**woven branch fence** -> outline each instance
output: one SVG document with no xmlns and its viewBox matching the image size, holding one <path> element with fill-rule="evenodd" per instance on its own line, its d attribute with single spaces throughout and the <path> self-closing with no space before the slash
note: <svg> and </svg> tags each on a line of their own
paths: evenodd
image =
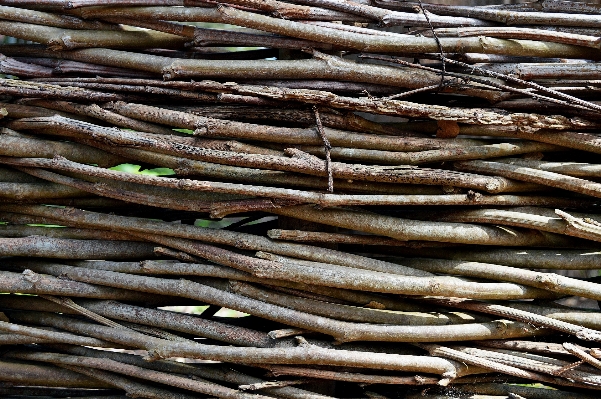
<svg viewBox="0 0 601 399">
<path fill-rule="evenodd" d="M 5 398 L 211 398 L 262 399 L 392 398 L 571 399 L 599 398 L 601 387 L 601 285 L 597 276 L 601 263 L 601 100 L 601 5 L 549 0 L 517 4 L 449 5 L 391 0 L 158 0 L 5 0 L 0 2 L 0 114 L 0 397 Z"/>
</svg>

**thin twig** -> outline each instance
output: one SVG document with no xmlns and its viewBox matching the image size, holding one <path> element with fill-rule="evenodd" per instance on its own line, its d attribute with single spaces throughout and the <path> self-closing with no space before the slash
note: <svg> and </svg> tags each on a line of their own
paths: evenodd
<svg viewBox="0 0 601 399">
<path fill-rule="evenodd" d="M 438 36 L 430 20 L 428 13 L 424 8 L 421 0 L 418 0 L 419 7 L 426 20 L 427 24 L 430 29 L 438 47 L 440 57 L 442 64 L 442 68 L 440 74 L 441 77 L 439 85 L 439 92 L 443 90 L 443 87 L 445 83 L 446 67 L 446 57 L 442 45 Z"/>
<path fill-rule="evenodd" d="M 334 192 L 333 183 L 332 163 L 331 158 L 331 151 L 332 147 L 327 137 L 323 127 L 318 109 L 316 106 L 312 106 L 315 116 L 317 130 L 323 142 L 325 150 L 326 164 L 325 163 L 328 180 L 328 185 L 327 192 Z"/>
</svg>

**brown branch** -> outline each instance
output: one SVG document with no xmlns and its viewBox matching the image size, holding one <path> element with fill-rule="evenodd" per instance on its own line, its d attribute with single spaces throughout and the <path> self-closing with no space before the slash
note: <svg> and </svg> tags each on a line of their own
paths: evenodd
<svg viewBox="0 0 601 399">
<path fill-rule="evenodd" d="M 185 37 L 193 40 L 192 44 L 195 46 L 205 47 L 212 46 L 237 46 L 260 47 L 268 47 L 282 49 L 314 48 L 326 51 L 336 49 L 336 46 L 313 41 L 302 40 L 286 37 L 271 35 L 202 28 L 169 22 L 152 20 L 133 19 L 130 17 L 104 17 L 104 21 L 115 22 L 122 24 L 144 28 Z"/>
<path fill-rule="evenodd" d="M 265 334 L 256 330 L 233 326 L 213 320 L 200 318 L 168 311 L 144 308 L 111 301 L 92 301 L 78 300 L 77 303 L 89 310 L 114 319 L 168 329 L 213 339 L 235 345 L 262 347 L 270 347 L 275 343 Z"/>
<path fill-rule="evenodd" d="M 45 44 L 52 50 L 57 51 L 81 48 L 136 48 L 140 49 L 147 48 L 182 48 L 186 40 L 178 36 L 154 31 L 84 30 L 57 28 L 51 26 L 9 21 L 0 21 L 0 33 L 23 39 Z"/>
<path fill-rule="evenodd" d="M 545 41 L 590 47 L 598 49 L 601 48 L 601 41 L 598 37 L 560 32 L 554 32 L 540 29 L 507 27 L 479 27 L 475 28 L 471 27 L 464 27 L 462 28 L 436 29 L 435 31 L 440 37 L 449 36 L 467 37 L 470 36 L 485 36 L 512 39 L 533 40 Z"/>
<path fill-rule="evenodd" d="M 134 241 L 134 239 L 128 235 L 115 232 L 87 229 L 66 228 L 64 227 L 58 228 L 35 226 L 9 224 L 0 226 L 0 237 L 16 237 L 39 236 L 43 236 L 51 238 L 64 238 L 69 239 L 92 240 Z M 0 214 L 0 220 L 13 223 L 13 219 L 7 218 L 5 214 Z M 23 221 L 27 223 L 29 221 Z"/>
<path fill-rule="evenodd" d="M 132 9 L 125 8 L 109 10 L 103 9 L 102 16 L 129 16 L 134 12 L 140 19 L 146 19 L 151 15 L 155 17 L 160 14 L 160 19 L 175 21 L 194 21 L 227 23 L 294 37 L 353 48 L 360 51 L 410 53 L 424 53 L 437 51 L 437 44 L 431 38 L 418 38 L 407 34 L 407 39 L 402 43 L 385 36 L 380 37 L 363 35 L 323 28 L 318 29 L 314 27 L 293 21 L 282 20 L 224 6 L 220 6 L 215 9 L 192 9 L 185 13 L 175 7 L 142 8 Z M 591 56 L 590 51 L 586 54 L 576 46 L 553 43 L 547 43 L 543 46 L 538 45 L 534 42 L 521 41 L 518 46 L 514 46 L 508 41 L 490 38 L 484 41 L 467 38 L 458 40 L 442 38 L 442 43 L 447 52 L 485 52 L 504 53 L 510 55 L 521 55 L 525 52 L 532 55 L 550 57 L 562 56 L 576 58 L 586 58 Z M 93 14 L 87 13 L 88 18 Z"/>
<path fill-rule="evenodd" d="M 0 238 L 0 256 L 17 256 L 44 257 L 64 259 L 97 259 L 144 258 L 153 257 L 153 246 L 147 243 L 128 241 L 118 241 L 84 240 L 44 237 L 43 236 L 35 236 L 31 237 L 9 238 Z"/>
<path fill-rule="evenodd" d="M 101 196 L 154 207 L 157 206 L 172 209 L 201 212 L 207 212 L 211 210 L 211 203 L 200 200 L 192 200 L 172 199 L 166 200 L 162 197 L 155 194 L 149 193 L 145 190 L 135 190 L 135 186 L 129 190 L 119 187 L 114 184 L 101 182 L 91 183 L 84 180 L 76 179 L 40 169 L 30 168 L 20 168 L 20 170 L 35 176 L 60 184 L 76 188 L 83 191 Z"/>
<path fill-rule="evenodd" d="M 521 268 L 544 269 L 589 270 L 597 269 L 601 267 L 601 254 L 583 249 L 528 249 L 527 253 L 520 249 L 496 249 L 492 248 L 482 249 L 459 249 L 447 248 L 443 251 L 430 252 L 428 256 L 435 257 L 469 261 L 498 264 Z M 421 256 L 424 251 L 404 250 L 407 255 Z"/>
<path fill-rule="evenodd" d="M 302 101 L 309 104 L 320 104 L 334 108 L 349 109 L 380 114 L 451 121 L 462 123 L 478 125 L 497 125 L 517 130 L 521 130 L 525 133 L 534 133 L 540 129 L 553 130 L 565 130 L 591 128 L 597 124 L 577 118 L 569 118 L 559 115 L 550 116 L 535 114 L 513 113 L 509 114 L 492 109 L 448 107 L 414 103 L 406 101 L 390 100 L 369 98 L 355 98 L 339 96 L 327 91 L 292 89 L 233 84 L 221 84 L 216 82 L 206 81 L 198 83 L 198 87 L 208 91 L 225 92 L 248 95 L 254 95 L 267 98 L 288 101 Z"/>
<path fill-rule="evenodd" d="M 416 244 L 413 242 L 402 241 L 380 236 L 370 235 L 331 233 L 316 231 L 292 230 L 273 229 L 267 231 L 267 236 L 272 239 L 288 241 L 303 242 L 330 243 L 342 244 L 363 245 L 394 246 L 410 246 Z M 434 247 L 447 245 L 433 242 L 429 245 Z M 428 247 L 428 242 L 423 244 Z"/>
<path fill-rule="evenodd" d="M 338 321 L 320 316 L 312 315 L 259 301 L 213 288 L 209 286 L 184 280 L 177 281 L 150 277 L 134 276 L 107 271 L 87 270 L 66 266 L 35 265 L 35 270 L 39 270 L 66 275 L 73 279 L 99 283 L 105 285 L 141 290 L 152 293 L 167 292 L 181 296 L 223 306 L 293 326 L 332 335 L 339 342 L 349 342 L 357 340 L 399 342 L 427 342 L 507 338 L 529 336 L 537 333 L 522 323 L 497 322 L 447 325 L 443 326 L 405 326 L 357 323 Z M 281 357 L 276 363 L 283 363 Z M 169 345 L 180 345 L 173 342 Z"/>
<path fill-rule="evenodd" d="M 567 295 L 575 295 L 594 299 L 601 300 L 601 285 L 594 283 L 564 276 L 554 273 L 545 273 L 498 265 L 487 263 L 441 260 L 426 258 L 413 258 L 409 259 L 403 259 L 403 264 L 433 273 L 442 273 L 454 275 L 459 275 L 503 281 L 510 281 L 516 283 L 548 290 Z"/>
<path fill-rule="evenodd" d="M 40 65 L 31 64 L 19 61 L 12 58 L 7 57 L 2 54 L 0 57 L 0 71 L 4 74 L 14 75 L 22 77 L 32 77 L 34 78 L 49 77 L 53 75 L 53 70 Z"/>
<path fill-rule="evenodd" d="M 528 182 L 535 182 L 553 187 L 599 198 L 601 195 L 601 184 L 583 179 L 546 171 L 511 164 L 511 159 L 494 162 L 474 160 L 457 162 L 454 164 L 457 169 L 467 171 L 478 173 L 492 173 L 496 175 Z"/>
<path fill-rule="evenodd" d="M 404 241 L 419 240 L 483 245 L 526 246 L 538 246 L 543 245 L 562 246 L 570 242 L 563 237 L 549 234 L 544 236 L 531 230 L 505 229 L 464 223 L 424 222 L 416 220 L 392 217 L 359 211 L 355 211 L 331 208 L 318 210 L 311 206 L 297 206 L 271 210 L 274 213 L 336 226 L 389 237 Z"/>
<path fill-rule="evenodd" d="M 70 333 L 58 332 L 10 323 L 8 322 L 0 321 L 0 330 L 7 333 L 24 335 L 36 338 L 41 338 L 46 340 L 77 345 L 100 347 L 112 347 L 114 344 L 108 342 L 101 339 L 84 336 L 75 335 Z"/>
<path fill-rule="evenodd" d="M 86 357 L 43 352 L 27 353 L 12 352 L 8 355 L 12 358 L 48 362 L 59 366 L 66 365 L 78 368 L 85 367 L 97 370 L 104 370 L 134 378 L 138 378 L 149 381 L 162 383 L 170 386 L 204 394 L 217 396 L 221 398 L 234 399 L 267 399 L 267 396 L 256 394 L 248 394 L 210 382 L 197 379 L 193 379 L 148 369 L 119 362 L 109 359 Z M 181 397 L 175 393 L 167 397 Z"/>
<path fill-rule="evenodd" d="M 193 365 L 173 361 L 163 360 L 159 360 L 150 362 L 139 356 L 109 351 L 100 351 L 87 348 L 63 345 L 54 345 L 53 347 L 63 352 L 81 356 L 107 358 L 124 363 L 168 373 L 173 373 L 206 379 L 214 380 L 227 383 L 232 383 L 237 385 L 263 383 L 264 380 L 245 374 L 232 368 L 232 364 L 224 365 L 209 363 L 197 363 Z M 333 399 L 332 397 L 306 391 L 302 389 L 291 387 L 282 387 L 278 388 L 265 388 L 263 392 L 279 397 L 293 399 L 306 399 L 308 394 L 313 399 Z"/>
<path fill-rule="evenodd" d="M 333 194 L 321 193 L 316 198 L 314 193 L 299 193 L 284 191 L 272 186 L 277 185 L 289 186 L 317 190 L 323 187 L 323 182 L 321 178 L 288 172 L 240 167 L 191 160 L 133 148 L 119 148 L 93 142 L 100 148 L 110 150 L 116 153 L 129 156 L 139 161 L 156 165 L 173 168 L 179 176 L 203 177 L 212 180 L 230 180 L 261 185 L 261 189 L 256 190 L 252 187 L 245 188 L 214 183 L 205 183 L 211 185 L 211 191 L 220 192 L 234 192 L 240 188 L 253 191 L 244 191 L 247 195 L 260 196 L 269 193 L 269 197 L 279 199 L 295 199 L 299 201 L 314 202 L 306 196 L 314 196 L 316 204 L 324 200 L 324 205 L 330 204 L 335 205 L 341 204 L 351 205 L 356 198 L 356 204 L 369 202 L 366 198 L 361 200 L 361 196 L 354 197 L 337 197 Z M 382 203 L 386 202 L 403 201 L 400 195 L 433 195 L 446 194 L 459 191 L 453 187 L 412 184 L 404 185 L 396 185 L 384 183 L 336 179 L 336 185 L 340 191 L 352 193 L 386 194 L 395 195 L 387 200 L 383 196 Z M 496 192 L 516 192 L 529 191 L 539 186 L 528 183 L 517 183 L 509 180 L 501 181 L 497 180 L 502 185 L 496 188 Z M 559 198 L 555 197 L 554 201 L 564 204 L 552 206 L 580 207 L 583 202 Z M 455 197 L 449 201 L 466 204 L 477 197 L 471 196 Z M 517 197 L 507 196 L 509 202 L 518 201 Z M 551 197 L 541 197 L 537 201 L 550 201 Z M 499 201 L 504 202 L 501 196 L 496 196 L 494 202 Z"/>
<path fill-rule="evenodd" d="M 601 341 L 601 334 L 595 330 L 550 318 L 532 313 L 501 305 L 480 303 L 476 302 L 470 302 L 463 300 L 454 300 L 438 299 L 432 301 L 445 306 L 457 307 L 474 311 L 484 312 L 490 314 L 501 315 L 512 319 L 524 321 L 534 325 L 568 333 L 574 335 L 580 339 L 590 341 Z"/>
<path fill-rule="evenodd" d="M 464 210 L 451 213 L 447 212 L 437 213 L 436 217 L 424 215 L 426 220 L 430 220 L 465 223 L 473 223 L 496 224 L 535 229 L 542 231 L 582 238 L 594 241 L 601 241 L 601 229 L 597 228 L 594 221 L 598 216 L 594 214 L 574 213 L 568 214 L 560 210 L 537 207 L 519 207 L 521 208 L 499 209 Z"/>
<path fill-rule="evenodd" d="M 416 371 L 453 377 L 466 372 L 466 368 L 457 363 L 436 357 L 404 355 L 324 348 L 302 341 L 297 347 L 265 348 L 208 345 L 191 342 L 175 342 L 147 336 L 136 332 L 93 324 L 62 316 L 50 314 L 44 315 L 38 313 L 33 317 L 38 323 L 92 336 L 101 336 L 105 339 L 128 346 L 148 350 L 150 355 L 156 359 L 174 357 L 183 357 L 248 364 L 316 364 L 336 366 L 360 367 L 384 370 Z M 25 314 L 12 315 L 15 317 L 32 319 Z M 38 328 L 28 328 L 37 331 L 46 331 Z M 74 334 L 60 333 L 70 337 Z"/>
<path fill-rule="evenodd" d="M 428 4 L 426 10 L 443 15 L 469 15 L 470 17 L 504 23 L 508 25 L 514 25 L 521 24 L 525 25 L 562 26 L 601 27 L 601 23 L 592 15 L 584 13 L 579 13 L 535 12 L 506 10 L 484 7 L 473 7 L 467 6 Z M 381 7 L 396 9 L 405 9 L 415 7 L 417 3 L 405 2 L 401 4 L 388 0 L 376 0 L 376 4 Z"/>
<path fill-rule="evenodd" d="M 296 367 L 276 365 L 259 365 L 271 371 L 269 372 L 277 377 L 284 375 L 289 375 L 310 378 L 324 379 L 369 384 L 382 384 L 405 385 L 434 385 L 440 382 L 440 378 L 429 377 L 417 375 L 411 377 L 378 375 L 355 373 L 309 368 Z M 452 382 L 457 383 L 457 379 Z"/>
<path fill-rule="evenodd" d="M 299 123 L 310 127 L 314 122 L 314 116 L 309 110 L 301 109 L 272 109 L 264 107 L 255 107 L 227 106 L 223 105 L 218 107 L 211 106 L 205 107 L 178 107 L 177 110 L 201 116 L 223 119 L 248 121 L 257 120 L 283 121 Z M 387 124 L 374 122 L 349 112 L 342 113 L 327 109 L 320 112 L 321 121 L 325 128 L 333 128 L 342 130 L 350 131 L 383 135 L 402 135 L 410 138 L 411 133 Z M 296 80 L 294 81 L 263 81 L 265 85 L 274 86 L 283 85 L 289 87 L 294 84 L 319 84 L 335 91 L 337 83 L 342 88 L 352 86 L 345 82 L 323 81 L 316 80 L 308 81 Z M 358 91 L 364 90 L 365 84 L 353 85 L 354 89 Z M 171 84 L 179 82 L 163 82 L 163 84 Z"/>
<path fill-rule="evenodd" d="M 106 129 L 81 122 L 74 130 L 80 135 L 91 127 L 97 140 L 134 147 L 141 146 L 148 149 L 205 161 L 228 165 L 257 167 L 263 169 L 294 172 L 318 176 L 326 175 L 324 161 L 298 150 L 290 149 L 291 158 L 274 155 L 250 154 L 210 149 L 156 139 L 141 138 L 130 132 L 119 132 L 113 129 Z M 449 171 L 442 169 L 419 168 L 404 165 L 398 166 L 371 166 L 357 165 L 339 162 L 332 162 L 332 173 L 339 178 L 356 179 L 371 182 L 400 183 L 455 186 L 497 193 L 512 190 L 520 191 L 528 186 L 516 184 L 510 179 Z M 28 167 L 50 167 L 54 169 L 67 169 L 73 172 L 102 177 L 114 178 L 118 176 L 122 179 L 133 180 L 141 178 L 113 171 L 72 162 L 62 157 L 57 157 L 51 160 L 36 158 L 31 159 L 2 157 L 2 163 Z M 194 181 L 189 179 L 181 179 L 175 183 L 167 178 L 155 177 L 151 179 L 145 178 L 145 182 L 172 188 L 203 191 L 208 191 L 211 185 L 234 188 L 225 184 Z M 78 188 L 92 192 L 111 187 L 83 183 Z M 71 185 L 66 178 L 58 182 L 59 177 L 51 178 L 50 172 L 46 172 L 44 179 L 74 186 L 76 178 Z M 253 193 L 253 187 L 248 187 L 246 191 L 238 194 L 254 196 L 267 196 L 260 193 Z M 301 191 L 295 196 L 288 196 L 281 199 L 303 200 Z M 73 131 L 73 126 L 69 121 L 60 131 L 64 134 L 69 129 Z M 42 171 L 28 170 L 29 175 L 36 173 L 41 176 Z M 59 131 L 59 126 L 52 123 L 54 131 Z M 316 198 L 315 194 L 307 193 L 304 196 Z"/>
<path fill-rule="evenodd" d="M 195 399 L 199 395 L 190 395 L 179 393 L 173 393 L 172 391 L 145 384 L 140 383 L 134 380 L 126 378 L 118 374 L 96 369 L 92 369 L 79 366 L 61 365 L 60 367 L 88 376 L 106 383 L 111 386 L 120 388 L 127 392 L 127 397 L 141 397 L 153 399 Z"/>
<path fill-rule="evenodd" d="M 484 342 L 480 342 L 478 346 L 485 347 L 507 349 L 519 352 L 540 353 L 550 355 L 556 355 L 564 356 L 569 355 L 569 352 L 563 348 L 562 344 L 547 342 L 540 342 L 520 340 L 509 340 L 505 341 L 501 340 L 491 340 Z"/>
<path fill-rule="evenodd" d="M 64 58 L 81 62 L 143 71 L 162 75 L 166 79 L 199 78 L 252 79 L 324 79 L 385 85 L 395 87 L 418 88 L 440 82 L 438 75 L 430 71 L 409 71 L 385 65 L 357 63 L 313 50 L 313 59 L 287 60 L 220 60 L 173 58 L 118 50 L 90 48 L 69 52 L 60 52 Z M 448 87 L 445 91 L 471 95 L 486 99 L 492 102 L 507 99 L 507 94 L 495 89 L 491 90 L 483 85 L 461 84 Z M 32 56 L 40 56 L 40 52 L 49 58 L 56 57 L 56 53 L 39 51 Z M 5 53 L 10 54 L 10 48 Z"/>
<path fill-rule="evenodd" d="M 334 147 L 329 150 L 332 157 L 339 160 L 373 163 L 381 165 L 416 165 L 475 159 L 486 159 L 532 153 L 561 151 L 565 148 L 547 144 L 524 141 L 514 141 L 510 142 L 469 146 L 457 146 L 449 148 L 422 151 L 402 152 L 394 152 L 365 149 Z M 315 155 L 323 156 L 323 147 L 297 145 L 293 148 Z"/>
<path fill-rule="evenodd" d="M 563 346 L 567 351 L 576 356 L 587 363 L 601 370 L 601 361 L 592 356 L 580 347 L 570 343 L 565 342 Z"/>
<path fill-rule="evenodd" d="M 114 155 L 102 150 L 82 144 L 71 142 L 47 140 L 43 140 L 16 132 L 4 127 L 0 132 L 0 155 L 14 157 L 32 157 L 51 158 L 57 155 L 63 156 L 73 161 L 83 163 L 92 164 L 96 164 L 102 167 L 108 167 L 128 162 L 129 158 Z"/>
<path fill-rule="evenodd" d="M 75 372 L 41 364 L 36 364 L 16 362 L 2 360 L 0 363 L 0 380 L 17 385 L 34 385 L 50 387 L 85 388 L 103 388 L 112 387 L 112 384 L 103 383 L 92 377 L 83 376 Z"/>
<path fill-rule="evenodd" d="M 45 26 L 50 26 L 69 29 L 104 30 L 114 30 L 118 31 L 122 29 L 118 25 L 110 24 L 94 20 L 88 21 L 77 18 L 73 16 L 65 15 L 60 15 L 23 8 L 15 8 L 4 5 L 0 7 L 0 17 L 5 20 L 15 21 Z M 10 1 L 3 3 L 5 4 L 11 3 Z"/>
<path fill-rule="evenodd" d="M 360 57 L 382 60 L 397 63 L 411 68 L 439 73 L 441 77 L 439 87 L 441 91 L 445 82 L 445 76 L 448 75 L 456 79 L 449 84 L 455 84 L 467 78 L 456 72 L 450 72 L 446 70 L 446 63 L 458 65 L 472 72 L 468 80 L 484 85 L 486 87 L 496 88 L 508 92 L 521 94 L 536 100 L 556 104 L 565 107 L 588 111 L 593 110 L 600 111 L 601 107 L 592 102 L 585 101 L 560 91 L 549 88 L 533 82 L 517 78 L 511 74 L 507 73 L 503 74 L 448 58 L 444 54 L 441 49 L 440 54 L 443 68 L 440 70 L 418 64 L 405 61 L 398 58 L 391 58 L 379 56 L 367 55 L 363 55 Z M 523 89 L 517 88 L 488 79 L 484 80 L 482 78 L 474 76 L 476 72 L 482 76 L 495 78 L 507 81 L 528 87 L 530 89 Z M 547 96 L 535 93 L 532 89 L 548 94 Z M 499 107 L 503 104 L 508 103 L 503 101 L 495 105 Z M 435 40 L 439 40 L 436 35 Z M 548 95 L 555 96 L 550 98 Z"/>
<path fill-rule="evenodd" d="M 366 323 L 408 325 L 437 325 L 454 324 L 456 321 L 443 317 L 439 317 L 426 313 L 410 312 L 412 313 L 396 312 L 393 313 L 379 310 L 331 303 L 299 297 L 298 295 L 289 295 L 238 281 L 229 281 L 229 290 L 235 293 L 270 303 L 290 308 L 307 313 L 319 315 L 339 320 Z"/>
<path fill-rule="evenodd" d="M 4 200 L 18 201 L 39 202 L 42 200 L 47 200 L 51 201 L 56 198 L 62 198 L 85 197 L 89 195 L 87 192 L 77 189 L 58 184 L 48 183 L 10 183 L 0 182 L 0 197 Z"/>
<path fill-rule="evenodd" d="M 117 94 L 109 93 L 103 93 L 95 91 L 78 88 L 65 88 L 58 86 L 12 79 L 2 79 L 0 82 L 0 93 L 18 97 L 28 97 L 71 100 L 88 101 L 103 101 L 121 100 L 122 96 Z"/>
<path fill-rule="evenodd" d="M 597 164 L 574 162 L 552 162 L 540 161 L 529 159 L 521 159 L 513 158 L 511 161 L 513 165 L 523 166 L 529 168 L 537 169 L 575 177 L 588 178 L 597 178 L 601 177 L 601 165 Z"/>
<path fill-rule="evenodd" d="M 260 125 L 230 121 L 226 123 L 220 120 L 196 115 L 194 113 L 177 111 L 145 105 L 120 102 L 106 104 L 106 108 L 126 116 L 151 122 L 171 125 L 177 127 L 195 130 L 195 135 L 202 137 L 225 137 L 291 144 L 309 144 L 319 145 L 323 142 L 316 134 L 316 130 L 312 128 L 284 128 L 266 125 Z M 326 128 L 324 130 L 327 139 L 333 146 L 389 151 L 405 151 L 409 152 L 442 149 L 448 146 L 460 148 L 481 145 L 485 143 L 478 140 L 462 139 L 450 142 L 444 139 L 417 137 L 404 137 L 400 141 L 398 135 L 376 135 L 368 133 L 357 133 L 334 129 Z M 310 124 L 315 124 L 314 113 Z M 197 89 L 203 89 L 201 84 Z"/>
<path fill-rule="evenodd" d="M 2 292 L 12 293 L 35 294 L 44 295 L 42 294 L 52 295 L 80 297 L 97 298 L 150 303 L 159 299 L 164 302 L 168 302 L 174 298 L 168 296 L 159 298 L 155 295 L 148 295 L 138 292 L 98 286 L 90 284 L 68 281 L 54 277 L 45 275 L 26 273 L 16 273 L 5 271 L 0 271 L 1 276 L 0 285 Z"/>
<path fill-rule="evenodd" d="M 351 1 L 342 2 L 327 0 L 297 0 L 296 3 L 326 8 L 343 12 L 367 18 L 373 20 L 379 21 L 381 25 L 388 26 L 402 25 L 409 26 L 426 26 L 427 24 L 423 14 L 391 11 L 380 8 Z M 465 18 L 447 17 L 434 15 L 430 17 L 435 26 L 486 26 L 491 24 L 486 22 L 472 18 Z M 257 8 L 266 9 L 255 1 L 243 0 L 230 0 L 226 3 Z M 273 4 L 273 9 L 267 9 L 275 14 L 279 9 L 275 7 L 280 2 L 272 1 L 268 5 Z"/>
<path fill-rule="evenodd" d="M 0 395 L 4 395 L 7 397 L 19 395 L 39 397 L 49 396 L 50 397 L 60 395 L 70 395 L 74 397 L 82 396 L 87 394 L 90 392 L 85 388 L 60 388 L 38 387 L 6 387 L 0 388 Z M 120 390 L 112 389 L 98 389 L 93 392 L 99 395 L 105 395 L 105 399 L 110 396 L 111 399 L 126 399 L 126 396 L 118 396 L 121 392 Z"/>
<path fill-rule="evenodd" d="M 562 385 L 572 385 L 574 383 L 566 379 L 562 379 L 557 377 L 549 377 L 543 374 L 522 369 L 511 365 L 506 365 L 499 362 L 482 357 L 467 353 L 451 348 L 439 345 L 429 344 L 420 344 L 420 346 L 427 350 L 434 356 L 440 356 L 449 358 L 469 364 L 499 372 L 510 375 L 536 381 Z M 583 386 L 581 385 L 576 383 L 575 385 Z"/>
<path fill-rule="evenodd" d="M 71 162 L 65 159 L 0 158 L 0 162 L 18 165 L 41 167 L 48 167 L 78 174 L 93 182 L 73 178 L 40 169 L 28 167 L 20 169 L 34 176 L 103 196 L 119 199 L 130 202 L 175 209 L 208 212 L 216 216 L 256 209 L 268 211 L 302 203 L 314 203 L 324 206 L 349 205 L 408 205 L 412 204 L 423 205 L 542 205 L 567 206 L 587 206 L 587 201 L 545 197 L 523 196 L 482 196 L 471 193 L 465 194 L 437 195 L 377 195 L 325 194 L 273 187 L 255 186 L 184 179 L 177 179 L 139 175 L 103 169 Z M 257 199 L 237 200 L 242 197 L 254 196 L 269 197 L 274 199 Z M 188 191 L 198 193 L 193 200 Z M 226 193 L 231 195 L 230 200 L 226 200 Z M 149 184 L 152 188 L 141 186 Z M 220 197 L 215 193 L 222 193 Z"/>
<path fill-rule="evenodd" d="M 125 217 L 70 208 L 63 208 L 7 204 L 2 207 L 6 211 L 46 218 L 54 222 L 74 227 L 82 227 L 130 233 L 141 233 L 156 237 L 156 231 L 161 231 L 165 237 L 179 237 L 211 243 L 229 245 L 244 250 L 263 251 L 290 256 L 362 269 L 387 270 L 392 270 L 409 275 L 423 276 L 430 274 L 409 268 L 375 259 L 325 248 L 300 244 L 284 243 L 279 243 L 262 236 L 223 230 L 212 229 L 165 222 L 142 218 Z"/>
<path fill-rule="evenodd" d="M 483 350 L 478 348 L 462 347 L 458 348 L 461 352 L 489 359 L 506 365 L 519 367 L 539 373 L 549 374 L 553 376 L 561 376 L 578 385 L 583 384 L 589 385 L 595 389 L 601 389 L 601 379 L 599 375 L 591 372 L 591 369 L 585 370 L 574 370 L 578 367 L 583 365 L 583 361 L 574 362 L 555 359 L 550 357 L 525 353 L 516 354 L 509 351 L 498 349 Z"/>
</svg>

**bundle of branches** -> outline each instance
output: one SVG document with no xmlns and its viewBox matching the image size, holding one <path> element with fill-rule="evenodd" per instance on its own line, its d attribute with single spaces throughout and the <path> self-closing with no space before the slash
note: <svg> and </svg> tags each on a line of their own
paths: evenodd
<svg viewBox="0 0 601 399">
<path fill-rule="evenodd" d="M 601 103 L 595 100 L 601 86 L 601 22 L 599 5 L 548 0 L 514 5 L 471 6 L 368 0 L 231 0 L 218 3 L 207 0 L 5 0 L 0 7 L 0 58 L 0 278 L 0 393 L 4 398 L 312 398 L 596 398 L 601 387 L 601 288 L 596 275 L 601 266 L 601 166 L 596 161 L 601 151 Z"/>
</svg>

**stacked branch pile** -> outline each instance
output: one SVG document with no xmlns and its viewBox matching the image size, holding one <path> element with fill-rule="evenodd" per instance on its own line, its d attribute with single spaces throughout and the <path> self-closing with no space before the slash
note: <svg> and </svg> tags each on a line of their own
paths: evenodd
<svg viewBox="0 0 601 399">
<path fill-rule="evenodd" d="M 594 4 L 544 0 L 516 5 L 454 6 L 393 1 L 295 0 L 158 1 L 142 0 L 5 0 L 0 7 L 0 74 L 0 347 L 0 396 L 7 398 L 312 398 L 596 398 L 601 388 L 601 285 L 595 275 L 601 267 L 601 101 L 601 7 Z M 244 317 L 220 317 L 222 307 L 244 313 Z M 204 309 L 199 315 L 181 309 Z"/>
</svg>

